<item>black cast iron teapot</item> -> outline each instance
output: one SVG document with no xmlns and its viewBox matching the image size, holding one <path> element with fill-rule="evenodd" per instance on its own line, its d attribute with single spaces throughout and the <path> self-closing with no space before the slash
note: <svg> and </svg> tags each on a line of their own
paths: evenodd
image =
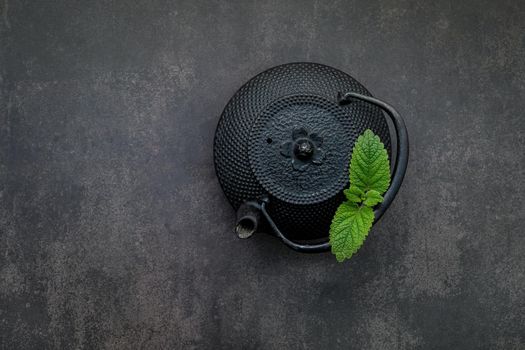
<svg viewBox="0 0 525 350">
<path fill-rule="evenodd" d="M 391 184 L 384 196 L 384 200 L 375 210 L 375 221 L 379 219 L 392 202 L 402 182 L 408 162 L 408 137 L 405 125 L 399 114 L 389 105 L 375 98 L 356 80 L 342 71 L 323 65 L 311 63 L 292 63 L 275 67 L 257 75 L 240 88 L 225 107 L 216 130 L 214 144 L 214 157 L 216 173 L 225 194 L 237 213 L 236 231 L 239 237 L 246 238 L 267 224 L 283 242 L 293 249 L 304 252 L 327 251 L 330 247 L 328 241 L 330 223 L 337 208 L 344 199 L 343 190 L 349 186 L 348 172 L 349 160 L 353 146 L 358 136 L 368 128 L 379 136 L 391 157 L 392 150 L 389 128 L 383 111 L 390 117 L 396 137 L 395 158 Z"/>
</svg>

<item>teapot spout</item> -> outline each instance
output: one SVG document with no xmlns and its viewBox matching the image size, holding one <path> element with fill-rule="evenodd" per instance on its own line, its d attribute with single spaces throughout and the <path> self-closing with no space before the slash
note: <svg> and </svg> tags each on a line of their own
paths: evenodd
<svg viewBox="0 0 525 350">
<path fill-rule="evenodd" d="M 257 202 L 253 201 L 246 201 L 241 205 L 237 211 L 237 222 L 235 227 L 235 231 L 239 238 L 245 239 L 251 237 L 256 231 L 259 225 L 260 219 L 261 219 L 260 206 Z"/>
</svg>

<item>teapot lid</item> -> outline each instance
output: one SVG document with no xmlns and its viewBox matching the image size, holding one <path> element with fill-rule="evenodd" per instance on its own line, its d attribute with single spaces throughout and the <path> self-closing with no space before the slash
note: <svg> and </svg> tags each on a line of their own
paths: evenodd
<svg viewBox="0 0 525 350">
<path fill-rule="evenodd" d="M 264 108 L 251 128 L 248 152 L 252 169 L 258 181 L 268 193 L 286 202 L 296 204 L 309 204 L 323 201 L 334 196 L 348 184 L 348 167 L 350 152 L 357 136 L 354 128 L 350 127 L 346 110 L 333 100 L 314 94 L 303 93 L 281 97 L 270 103 Z"/>
</svg>

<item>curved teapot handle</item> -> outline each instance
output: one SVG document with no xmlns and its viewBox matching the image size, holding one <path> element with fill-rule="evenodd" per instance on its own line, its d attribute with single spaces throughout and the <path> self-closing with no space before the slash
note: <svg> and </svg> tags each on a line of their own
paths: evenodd
<svg viewBox="0 0 525 350">
<path fill-rule="evenodd" d="M 390 186 L 384 196 L 384 200 L 374 211 L 375 218 L 374 223 L 378 221 L 392 202 L 400 187 L 406 171 L 408 162 L 409 147 L 407 130 L 404 121 L 397 111 L 390 105 L 382 101 L 372 97 L 353 92 L 343 93 L 338 94 L 338 102 L 340 105 L 351 103 L 351 99 L 358 99 L 370 103 L 379 107 L 387 113 L 391 119 L 393 123 L 396 135 L 396 162 L 394 165 L 392 178 Z M 266 209 L 266 206 L 269 202 L 269 198 L 266 197 L 261 200 L 260 206 L 260 210 L 272 229 L 285 245 L 293 249 L 300 252 L 310 253 L 326 251 L 330 249 L 330 245 L 328 241 L 317 244 L 300 244 L 292 241 L 283 234 L 271 218 Z"/>
<path fill-rule="evenodd" d="M 264 197 L 260 204 L 260 210 L 272 229 L 281 240 L 285 244 L 289 247 L 295 250 L 300 252 L 311 253 L 326 251 L 330 249 L 330 245 L 328 241 L 318 244 L 300 244 L 292 241 L 285 236 L 280 230 L 275 223 L 271 218 L 266 209 L 266 205 L 270 202 L 268 197 Z"/>
<path fill-rule="evenodd" d="M 391 184 L 384 196 L 383 202 L 374 210 L 375 218 L 375 222 L 380 219 L 395 197 L 403 181 L 407 168 L 409 152 L 409 143 L 407 130 L 404 121 L 398 112 L 390 105 L 378 99 L 368 96 L 353 92 L 349 92 L 344 94 L 339 94 L 338 99 L 339 104 L 344 104 L 351 103 L 351 99 L 358 99 L 376 105 L 385 111 L 389 116 L 393 123 L 396 134 L 396 162 L 393 167 Z"/>
</svg>

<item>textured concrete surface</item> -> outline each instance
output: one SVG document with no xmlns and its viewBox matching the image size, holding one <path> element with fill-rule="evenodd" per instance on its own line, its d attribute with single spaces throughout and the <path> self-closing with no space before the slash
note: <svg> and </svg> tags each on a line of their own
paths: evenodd
<svg viewBox="0 0 525 350">
<path fill-rule="evenodd" d="M 355 0 L 351 1 L 164 1 L 160 0 L 64 1 L 0 0 L 0 349 L 525 349 L 525 117 L 525 1 L 468 0 L 464 1 Z M 277 64 L 303 60 L 329 64 L 353 74 L 377 96 L 393 103 L 406 118 L 413 147 L 406 181 L 390 210 L 372 232 L 358 256 L 341 265 L 330 254 L 302 255 L 289 250 L 264 233 L 243 242 L 232 234 L 234 216 L 214 176 L 211 139 L 222 108 L 237 88 L 254 74 Z"/>
</svg>

